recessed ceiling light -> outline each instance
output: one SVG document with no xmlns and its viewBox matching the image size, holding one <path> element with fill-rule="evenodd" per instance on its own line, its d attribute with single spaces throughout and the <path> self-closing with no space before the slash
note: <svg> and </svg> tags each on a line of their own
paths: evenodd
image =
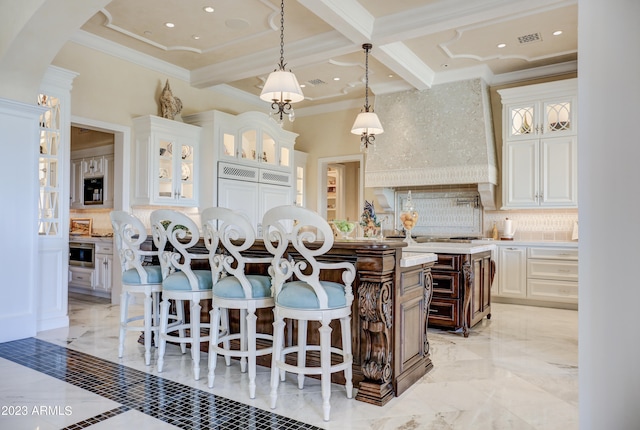
<svg viewBox="0 0 640 430">
<path fill-rule="evenodd" d="M 214 8 L 210 6 L 206 6 L 208 7 L 204 7 L 203 10 L 208 13 L 212 13 L 214 12 Z"/>
<path fill-rule="evenodd" d="M 194 35 L 196 34 L 192 35 L 192 38 L 195 40 L 199 40 L 200 38 L 200 36 L 198 35 Z"/>
<path fill-rule="evenodd" d="M 499 48 L 503 48 L 506 47 L 506 44 L 504 43 L 500 43 L 496 46 Z"/>
<path fill-rule="evenodd" d="M 306 86 L 306 84 L 301 84 L 300 86 L 301 88 L 305 88 Z"/>
<path fill-rule="evenodd" d="M 395 76 L 393 74 L 389 74 L 388 76 L 389 78 L 393 78 Z"/>
<path fill-rule="evenodd" d="M 341 79 L 338 77 L 334 77 L 333 79 L 334 81 L 338 81 Z"/>
<path fill-rule="evenodd" d="M 556 30 L 558 31 L 554 31 L 552 34 L 555 36 L 561 35 L 564 32 L 561 30 Z"/>
<path fill-rule="evenodd" d="M 449 66 L 450 65 L 446 63 L 442 63 L 444 64 L 441 64 L 441 68 L 448 68 Z"/>
<path fill-rule="evenodd" d="M 174 28 L 175 26 L 175 24 L 170 22 L 166 22 L 165 25 L 166 27 L 170 28 Z"/>
</svg>

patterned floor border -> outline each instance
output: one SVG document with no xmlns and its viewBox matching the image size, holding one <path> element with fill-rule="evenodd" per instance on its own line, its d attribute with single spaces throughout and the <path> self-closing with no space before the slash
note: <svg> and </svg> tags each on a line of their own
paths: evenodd
<svg viewBox="0 0 640 430">
<path fill-rule="evenodd" d="M 183 429 L 217 429 L 221 430 L 272 429 L 284 430 L 305 429 L 314 430 L 319 428 L 248 405 L 118 364 L 34 338 L 28 338 L 0 344 L 0 357 L 53 377 L 121 404 L 122 406 L 74 424 L 65 428 L 72 430 L 82 429 L 130 410 L 136 410 L 150 416 Z"/>
</svg>

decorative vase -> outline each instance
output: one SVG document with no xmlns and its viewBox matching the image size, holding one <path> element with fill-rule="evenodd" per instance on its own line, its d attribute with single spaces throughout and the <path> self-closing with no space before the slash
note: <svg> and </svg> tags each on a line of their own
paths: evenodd
<svg viewBox="0 0 640 430">
<path fill-rule="evenodd" d="M 404 228 L 406 233 L 406 237 L 403 241 L 409 244 L 413 244 L 417 242 L 411 237 L 411 231 L 416 224 L 419 216 L 413 205 L 411 197 L 411 191 L 409 191 L 407 198 L 400 215 L 400 220 Z"/>
</svg>

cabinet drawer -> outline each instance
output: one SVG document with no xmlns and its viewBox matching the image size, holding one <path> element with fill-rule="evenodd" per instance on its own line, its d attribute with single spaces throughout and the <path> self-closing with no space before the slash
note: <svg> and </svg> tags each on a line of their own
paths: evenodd
<svg viewBox="0 0 640 430">
<path fill-rule="evenodd" d="M 76 285 L 85 286 L 90 288 L 93 287 L 93 271 L 70 270 L 70 278 L 69 282 Z"/>
<path fill-rule="evenodd" d="M 529 247 L 528 250 L 528 258 L 535 259 L 548 259 L 571 260 L 578 260 L 578 248 L 567 248 L 545 247 Z"/>
<path fill-rule="evenodd" d="M 441 272 L 432 272 L 433 284 L 433 291 L 434 297 L 441 298 L 449 298 L 454 299 L 459 298 L 460 276 L 458 273 Z"/>
<path fill-rule="evenodd" d="M 528 278 L 547 279 L 553 279 L 571 281 L 578 281 L 578 261 L 546 260 L 541 260 L 529 259 L 527 263 L 527 274 Z"/>
<path fill-rule="evenodd" d="M 451 299 L 439 299 L 433 298 L 430 304 L 428 322 L 428 326 L 449 327 L 455 328 L 458 320 L 459 300 Z"/>
<path fill-rule="evenodd" d="M 97 242 L 95 246 L 95 251 L 96 253 L 105 254 L 113 254 L 113 250 L 114 248 L 112 243 L 103 243 Z"/>
<path fill-rule="evenodd" d="M 578 303 L 578 282 L 574 282 L 554 280 L 530 279 L 528 282 L 528 297 L 531 299 L 544 300 L 558 302 Z"/>
<path fill-rule="evenodd" d="M 433 269 L 452 270 L 456 270 L 454 271 L 460 270 L 461 264 L 461 255 L 438 254 L 438 261 L 434 264 Z"/>
</svg>

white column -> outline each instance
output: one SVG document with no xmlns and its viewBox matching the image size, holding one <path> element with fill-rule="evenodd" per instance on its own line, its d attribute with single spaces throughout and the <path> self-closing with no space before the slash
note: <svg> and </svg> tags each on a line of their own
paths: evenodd
<svg viewBox="0 0 640 430">
<path fill-rule="evenodd" d="M 38 118 L 43 109 L 35 104 L 31 105 L 6 99 L 0 98 L 0 192 L 3 206 L 0 210 L 0 262 L 2 266 L 2 280 L 0 284 L 0 342 L 35 336 L 38 312 L 36 288 L 38 269 L 37 217 L 38 211 L 38 137 L 39 133 Z"/>
<path fill-rule="evenodd" d="M 579 391 L 580 429 L 587 430 L 639 428 L 640 420 L 638 401 L 640 394 L 640 335 L 638 327 L 640 296 L 640 282 L 638 267 L 640 260 L 640 74 L 640 24 L 640 2 L 636 0 L 580 0 L 579 9 L 578 101 L 579 189 L 580 266 L 579 273 Z"/>
</svg>

